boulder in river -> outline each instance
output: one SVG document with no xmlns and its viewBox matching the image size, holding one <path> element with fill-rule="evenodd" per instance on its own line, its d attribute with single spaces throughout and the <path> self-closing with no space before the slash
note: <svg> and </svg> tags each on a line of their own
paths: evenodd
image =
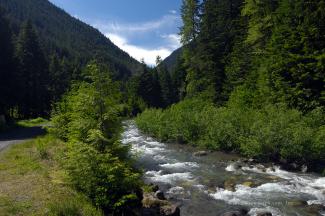
<svg viewBox="0 0 325 216">
<path fill-rule="evenodd" d="M 314 215 L 317 215 L 319 212 L 324 211 L 325 211 L 325 206 L 318 204 L 312 204 L 306 207 L 306 211 Z"/>
<path fill-rule="evenodd" d="M 163 192 L 159 190 L 155 192 L 155 197 L 159 199 L 160 200 L 166 200 L 166 199 Z"/>
<path fill-rule="evenodd" d="M 246 209 L 241 209 L 239 210 L 226 212 L 220 215 L 221 216 L 246 216 L 248 214 L 248 210 Z"/>
<path fill-rule="evenodd" d="M 257 213 L 256 216 L 272 216 L 272 213 L 268 212 L 259 212 L 261 213 Z"/>
<path fill-rule="evenodd" d="M 308 205 L 307 201 L 296 199 L 292 200 L 290 200 L 287 202 L 288 206 L 295 207 L 304 207 Z"/>
<path fill-rule="evenodd" d="M 165 200 L 161 200 L 155 197 L 153 193 L 144 193 L 143 197 L 142 204 L 144 208 L 154 208 L 166 205 L 170 204 Z"/>
<path fill-rule="evenodd" d="M 247 187 L 254 187 L 255 186 L 254 182 L 250 181 L 245 181 L 247 182 L 244 182 L 241 184 Z"/>
<path fill-rule="evenodd" d="M 236 182 L 232 179 L 229 179 L 225 181 L 224 184 L 224 189 L 230 191 L 235 191 Z"/>
<path fill-rule="evenodd" d="M 302 165 L 301 168 L 301 172 L 305 173 L 309 170 L 308 169 L 307 165 Z"/>
<path fill-rule="evenodd" d="M 180 216 L 180 208 L 178 206 L 174 205 L 165 205 L 167 206 L 162 206 L 160 209 L 160 215 L 163 216 Z"/>
<path fill-rule="evenodd" d="M 159 186 L 157 185 L 152 184 L 151 187 L 152 187 L 152 191 L 155 192 L 159 191 Z"/>
<path fill-rule="evenodd" d="M 193 156 L 199 157 L 208 155 L 208 152 L 206 151 L 197 151 L 199 152 L 195 152 L 194 151 Z"/>
</svg>

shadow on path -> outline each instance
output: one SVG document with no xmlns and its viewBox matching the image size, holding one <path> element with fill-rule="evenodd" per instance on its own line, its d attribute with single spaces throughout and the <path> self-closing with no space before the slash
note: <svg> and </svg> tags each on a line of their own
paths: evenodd
<svg viewBox="0 0 325 216">
<path fill-rule="evenodd" d="M 11 145 L 20 143 L 44 134 L 46 133 L 46 130 L 41 127 L 43 126 L 34 126 L 36 127 L 24 128 L 18 128 L 2 133 L 0 133 L 0 151 L 4 150 L 7 147 Z"/>
</svg>

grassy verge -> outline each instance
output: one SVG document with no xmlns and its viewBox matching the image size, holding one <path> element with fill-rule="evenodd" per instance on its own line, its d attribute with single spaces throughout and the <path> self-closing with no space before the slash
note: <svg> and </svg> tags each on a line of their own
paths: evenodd
<svg viewBox="0 0 325 216">
<path fill-rule="evenodd" d="M 30 127 L 37 126 L 49 123 L 50 122 L 46 119 L 39 117 L 34 119 L 21 120 L 17 121 L 16 124 L 17 126 L 22 127 Z"/>
<path fill-rule="evenodd" d="M 85 196 L 77 192 L 70 186 L 67 174 L 61 166 L 65 156 L 66 146 L 59 140 L 47 135 L 47 136 L 35 139 L 26 143 L 14 146 L 5 152 L 0 153 L 0 215 L 54 215 L 62 216 L 69 215 L 102 215 L 90 202 Z"/>
</svg>

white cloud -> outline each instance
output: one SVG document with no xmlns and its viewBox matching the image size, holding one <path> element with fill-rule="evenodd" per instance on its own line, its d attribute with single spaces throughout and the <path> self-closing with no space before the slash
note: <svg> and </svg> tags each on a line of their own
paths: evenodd
<svg viewBox="0 0 325 216">
<path fill-rule="evenodd" d="M 167 40 L 168 42 L 169 47 L 173 49 L 174 50 L 180 47 L 181 45 L 180 40 L 180 36 L 177 34 L 166 34 L 168 35 L 164 34 L 166 35 L 161 35 L 162 38 Z"/>
<path fill-rule="evenodd" d="M 159 54 L 163 59 L 170 55 L 170 53 L 173 51 L 171 50 L 163 47 L 155 49 L 148 49 L 130 44 L 128 43 L 127 39 L 122 36 L 116 34 L 110 33 L 106 34 L 106 35 L 112 42 L 123 50 L 128 53 L 134 58 L 140 61 L 143 58 L 146 64 L 151 65 L 155 65 L 156 58 Z"/>
<path fill-rule="evenodd" d="M 156 57 L 159 55 L 163 59 L 169 56 L 172 51 L 180 47 L 180 42 L 178 34 L 171 34 L 168 32 L 175 32 L 177 25 L 181 22 L 181 18 L 173 12 L 170 11 L 167 15 L 163 16 L 159 19 L 140 23 L 107 22 L 98 21 L 93 23 L 92 25 L 97 28 L 103 33 L 116 45 L 136 59 L 140 61 L 143 58 L 145 62 L 149 65 L 155 65 Z M 155 42 L 152 41 L 157 41 L 157 47 L 152 48 L 152 46 Z M 135 41 L 140 42 L 141 45 L 135 45 L 134 43 Z M 146 41 L 150 40 L 149 44 L 146 44 Z"/>
<path fill-rule="evenodd" d="M 180 17 L 174 14 L 170 14 L 163 16 L 161 19 L 157 20 L 139 23 L 126 23 L 110 22 L 106 22 L 98 21 L 93 24 L 94 26 L 102 31 L 106 32 L 117 33 L 129 33 L 127 34 L 135 33 L 137 34 L 155 30 L 168 27 L 169 26 L 174 26 L 175 22 L 179 22 L 180 21 Z"/>
<path fill-rule="evenodd" d="M 175 10 L 170 10 L 169 13 L 173 14 L 177 14 L 177 11 Z"/>
</svg>

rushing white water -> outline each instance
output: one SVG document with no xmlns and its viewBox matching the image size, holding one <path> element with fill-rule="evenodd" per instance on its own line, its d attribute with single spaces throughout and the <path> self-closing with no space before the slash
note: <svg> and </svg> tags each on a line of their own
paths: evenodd
<svg viewBox="0 0 325 216">
<path fill-rule="evenodd" d="M 325 215 L 325 213 L 320 211 L 311 213 L 307 211 L 308 205 L 317 204 L 325 205 L 325 178 L 320 177 L 315 175 L 289 172 L 282 170 L 278 167 L 265 168 L 261 165 L 251 166 L 246 166 L 241 164 L 230 162 L 230 156 L 220 153 L 213 153 L 205 157 L 197 157 L 193 156 L 194 149 L 179 145 L 162 143 L 144 135 L 139 131 L 133 122 L 127 122 L 125 126 L 125 132 L 123 133 L 122 142 L 131 146 L 131 151 L 137 158 L 139 167 L 144 168 L 144 180 L 149 183 L 153 183 L 157 184 L 164 190 L 167 197 L 173 201 L 182 203 L 181 211 L 183 215 L 189 216 L 202 215 L 218 215 L 224 212 L 236 209 L 243 207 L 249 209 L 249 215 L 256 215 L 262 212 L 269 212 L 273 215 Z M 293 202 L 303 203 L 301 205 L 289 204 Z M 226 182 L 230 182 L 231 187 L 226 187 Z"/>
</svg>

